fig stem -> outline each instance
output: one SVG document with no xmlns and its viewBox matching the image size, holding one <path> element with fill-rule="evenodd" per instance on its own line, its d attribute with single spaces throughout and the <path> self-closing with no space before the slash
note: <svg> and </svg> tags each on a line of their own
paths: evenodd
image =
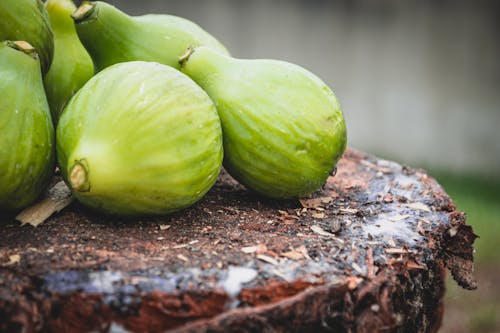
<svg viewBox="0 0 500 333">
<path fill-rule="evenodd" d="M 92 14 L 95 8 L 96 4 L 92 2 L 86 1 L 84 1 L 71 15 L 71 16 L 76 23 L 80 22 L 84 20 Z"/>
<path fill-rule="evenodd" d="M 182 68 L 187 61 L 188 61 L 189 57 L 193 54 L 195 50 L 193 46 L 189 46 L 184 54 L 179 58 L 178 62 Z"/>
<path fill-rule="evenodd" d="M 88 177 L 88 169 L 87 164 L 85 160 L 75 160 L 74 164 L 70 170 L 69 181 L 72 189 L 79 192 L 86 192 L 90 191 L 90 183 Z"/>
<path fill-rule="evenodd" d="M 30 56 L 35 59 L 39 56 L 38 55 L 34 47 L 29 43 L 25 41 L 7 41 L 6 40 L 5 45 L 14 49 L 22 52 Z"/>
</svg>

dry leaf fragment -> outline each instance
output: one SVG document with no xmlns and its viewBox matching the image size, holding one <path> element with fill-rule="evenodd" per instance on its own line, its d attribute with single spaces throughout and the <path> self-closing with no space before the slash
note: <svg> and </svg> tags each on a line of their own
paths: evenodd
<svg viewBox="0 0 500 333">
<path fill-rule="evenodd" d="M 322 212 L 318 213 L 315 213 L 311 215 L 314 218 L 319 219 L 323 219 L 325 216 L 326 215 Z"/>
<path fill-rule="evenodd" d="M 27 208 L 20 212 L 16 217 L 17 220 L 21 222 L 22 225 L 29 224 L 36 227 L 48 219 L 53 214 L 60 211 L 69 205 L 74 199 L 69 188 L 65 184 L 62 180 L 47 191 L 42 200 Z"/>
<path fill-rule="evenodd" d="M 159 227 L 161 231 L 169 229 L 171 226 L 172 225 L 163 224 L 162 223 Z"/>
</svg>

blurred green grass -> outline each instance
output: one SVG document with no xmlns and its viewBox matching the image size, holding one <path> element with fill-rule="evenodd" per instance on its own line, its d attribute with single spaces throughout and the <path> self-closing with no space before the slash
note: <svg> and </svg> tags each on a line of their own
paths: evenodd
<svg viewBox="0 0 500 333">
<path fill-rule="evenodd" d="M 466 332 L 489 333 L 500 332 L 500 252 L 498 248 L 500 241 L 500 179 L 477 175 L 451 173 L 442 171 L 429 171 L 430 175 L 436 178 L 456 204 L 458 210 L 465 212 L 467 216 L 467 223 L 472 225 L 474 231 L 479 237 L 474 244 L 476 251 L 474 255 L 475 263 L 475 276 L 478 281 L 478 289 L 474 291 L 468 291 L 461 288 L 448 276 L 447 283 L 447 292 L 445 302 L 445 314 L 441 333 L 457 333 Z"/>
<path fill-rule="evenodd" d="M 455 203 L 458 210 L 465 212 L 467 217 L 467 223 L 472 225 L 474 231 L 479 237 L 474 244 L 476 251 L 474 255 L 476 263 L 481 264 L 498 264 L 500 261 L 500 252 L 497 245 L 500 241 L 500 178 L 490 178 L 485 176 L 471 175 L 463 175 L 441 171 L 429 172 L 442 186 Z"/>
</svg>

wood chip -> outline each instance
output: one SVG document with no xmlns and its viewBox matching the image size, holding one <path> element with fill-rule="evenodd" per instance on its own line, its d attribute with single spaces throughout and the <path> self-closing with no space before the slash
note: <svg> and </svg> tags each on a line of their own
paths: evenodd
<svg viewBox="0 0 500 333">
<path fill-rule="evenodd" d="M 21 259 L 21 256 L 18 254 L 14 254 L 9 256 L 9 262 L 3 265 L 5 266 L 9 266 L 14 265 L 19 263 Z"/>
<path fill-rule="evenodd" d="M 396 222 L 407 219 L 410 215 L 403 215 L 397 214 L 393 216 L 387 218 L 389 221 Z"/>
<path fill-rule="evenodd" d="M 406 267 L 411 270 L 424 270 L 428 268 L 424 265 L 418 263 L 414 260 L 410 260 L 406 263 Z"/>
<path fill-rule="evenodd" d="M 299 200 L 303 208 L 317 208 L 323 206 L 323 204 L 328 203 L 332 200 L 332 198 L 326 197 L 317 197 L 319 198 L 301 199 Z"/>
<path fill-rule="evenodd" d="M 255 257 L 260 260 L 268 263 L 274 265 L 279 265 L 279 262 L 275 259 L 269 256 L 262 254 L 260 254 Z"/>
<path fill-rule="evenodd" d="M 328 237 L 337 241 L 342 244 L 344 243 L 344 241 L 336 237 L 335 236 L 335 235 L 326 231 L 320 227 L 316 225 L 314 225 L 309 228 L 313 231 L 313 232 L 319 235 L 326 237 Z"/>
<path fill-rule="evenodd" d="M 413 202 L 415 203 L 410 203 L 405 205 L 405 207 L 417 210 L 423 210 L 421 211 L 431 212 L 431 209 L 426 204 L 419 202 Z"/>
<path fill-rule="evenodd" d="M 281 253 L 281 256 L 286 257 L 288 258 L 296 261 L 304 259 L 311 259 L 309 255 L 308 254 L 307 249 L 303 244 L 302 246 L 287 252 Z"/>
<path fill-rule="evenodd" d="M 385 248 L 385 252 L 389 254 L 406 254 L 411 252 L 403 248 L 387 248 L 386 250 Z"/>
<path fill-rule="evenodd" d="M 353 290 L 357 288 L 357 287 L 363 280 L 362 278 L 358 277 L 351 276 L 351 277 L 346 278 L 346 283 L 349 290 Z"/>
<path fill-rule="evenodd" d="M 339 211 L 343 213 L 350 214 L 355 214 L 359 211 L 357 209 L 349 208 L 340 208 Z"/>
<path fill-rule="evenodd" d="M 325 217 L 325 213 L 321 212 L 319 213 L 315 213 L 311 215 L 313 218 L 318 219 L 323 219 Z"/>
<path fill-rule="evenodd" d="M 47 191 L 42 200 L 27 208 L 20 212 L 16 217 L 17 220 L 21 222 L 22 225 L 29 224 L 36 227 L 48 219 L 53 214 L 60 211 L 69 205 L 74 199 L 70 190 L 63 181 L 60 181 Z"/>
<path fill-rule="evenodd" d="M 159 227 L 159 229 L 163 231 L 164 230 L 166 230 L 170 228 L 171 226 L 172 225 L 161 224 Z"/>
<path fill-rule="evenodd" d="M 364 271 L 362 269 L 357 263 L 353 262 L 351 265 L 356 272 L 361 275 L 364 275 Z"/>
<path fill-rule="evenodd" d="M 182 254 L 178 254 L 177 257 L 179 259 L 183 261 L 188 262 L 189 260 L 187 257 Z"/>
<path fill-rule="evenodd" d="M 262 254 L 267 252 L 267 247 L 266 245 L 261 243 L 261 244 L 256 245 L 254 246 L 250 246 L 241 248 L 241 251 L 247 254 L 251 254 L 254 253 L 258 254 Z"/>
</svg>

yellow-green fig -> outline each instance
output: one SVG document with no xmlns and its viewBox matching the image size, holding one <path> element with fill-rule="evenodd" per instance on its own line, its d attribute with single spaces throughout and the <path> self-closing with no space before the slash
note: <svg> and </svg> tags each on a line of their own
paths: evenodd
<svg viewBox="0 0 500 333">
<path fill-rule="evenodd" d="M 140 16 L 130 16 L 111 5 L 101 1 L 92 2 L 84 1 L 80 7 L 72 14 L 79 38 L 91 56 L 97 71 L 116 63 L 137 60 L 158 62 L 179 69 L 178 59 L 185 51 L 187 47 L 203 45 L 213 48 L 223 53 L 228 53 L 223 45 L 198 25 L 186 19 L 172 15 L 152 14 Z"/>
<path fill-rule="evenodd" d="M 63 112 L 57 127 L 57 144 L 58 160 L 63 176 L 77 198 L 86 205 L 105 212 L 121 215 L 164 214 L 190 206 L 204 195 L 215 182 L 221 167 L 223 151 L 220 121 L 213 103 L 205 92 L 188 77 L 177 70 L 159 63 L 135 61 L 112 65 L 95 75 L 75 94 Z"/>
<path fill-rule="evenodd" d="M 40 65 L 37 54 L 32 46 L 25 42 L 14 42 L 6 41 L 0 43 L 0 210 L 14 210 L 27 206 L 35 200 L 45 188 L 52 174 L 54 166 L 54 132 L 48 106 L 43 87 Z"/>
<path fill-rule="evenodd" d="M 71 15 L 76 9 L 72 0 L 47 0 L 45 4 L 50 20 L 54 35 L 54 55 L 51 67 L 44 79 L 45 88 L 53 120 L 56 123 L 65 105 L 76 91 L 83 86 L 84 83 L 93 76 L 94 72 L 92 60 L 78 38 Z"/>
<path fill-rule="evenodd" d="M 303 68 L 286 62 L 273 60 L 246 60 L 233 58 L 205 47 L 190 49 L 180 60 L 182 70 L 204 89 L 215 103 L 222 123 L 224 148 L 224 166 L 233 177 L 246 186 L 265 196 L 279 198 L 293 198 L 307 195 L 321 187 L 334 168 L 346 147 L 346 127 L 342 111 L 335 95 L 323 81 Z"/>
<path fill-rule="evenodd" d="M 21 40 L 26 41 L 34 47 L 40 59 L 43 75 L 47 72 L 52 62 L 54 43 L 52 30 L 47 12 L 41 0 L 0 0 L 0 41 L 7 40 Z"/>
</svg>

